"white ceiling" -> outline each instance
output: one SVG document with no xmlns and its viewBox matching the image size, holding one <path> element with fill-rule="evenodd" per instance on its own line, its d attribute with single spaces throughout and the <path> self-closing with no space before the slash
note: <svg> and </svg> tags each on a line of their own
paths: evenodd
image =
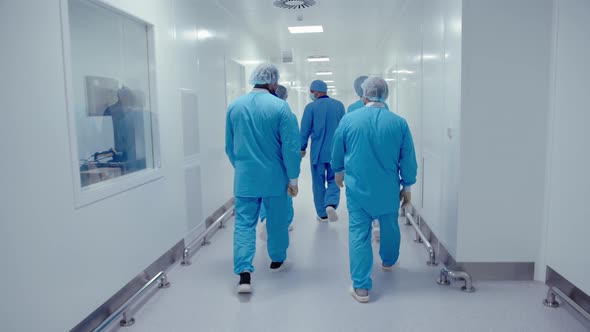
<svg viewBox="0 0 590 332">
<path fill-rule="evenodd" d="M 335 72 L 333 76 L 321 76 L 320 79 L 333 79 L 340 95 L 348 95 L 352 93 L 353 79 L 362 74 L 379 74 L 383 72 L 382 64 L 384 59 L 383 45 L 391 32 L 392 21 L 405 0 L 318 0 L 315 6 L 301 10 L 280 9 L 273 6 L 273 0 L 215 0 L 218 6 L 223 8 L 255 34 L 275 50 L 269 60 L 279 65 L 283 81 L 298 81 L 304 86 L 308 86 L 311 81 L 319 77 L 314 74 L 318 70 L 327 70 Z M 298 25 L 322 25 L 325 33 L 309 34 L 289 34 L 287 27 Z M 281 64 L 281 54 L 282 50 L 293 50 L 294 64 Z M 325 55 L 330 57 L 331 61 L 327 63 L 308 63 L 306 58 L 313 55 Z M 297 14 L 303 14 L 303 21 L 297 22 Z"/>
</svg>

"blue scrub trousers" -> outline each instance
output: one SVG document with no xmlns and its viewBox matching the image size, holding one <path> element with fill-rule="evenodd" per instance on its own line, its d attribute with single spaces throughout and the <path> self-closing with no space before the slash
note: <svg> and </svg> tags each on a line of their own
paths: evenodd
<svg viewBox="0 0 590 332">
<path fill-rule="evenodd" d="M 327 217 L 326 208 L 330 206 L 338 207 L 340 199 L 340 189 L 335 181 L 335 175 L 331 168 L 330 163 L 319 163 L 315 165 L 311 165 L 312 183 L 314 199 L 314 203 L 318 217 L 325 218 Z"/>
<path fill-rule="evenodd" d="M 373 265 L 373 254 L 371 242 L 372 232 L 372 221 L 378 218 L 380 225 L 380 247 L 379 254 L 384 265 L 390 266 L 396 263 L 399 257 L 400 241 L 400 234 L 397 211 L 386 215 L 373 216 L 361 207 L 354 199 L 347 195 L 347 204 L 349 212 L 349 241 L 350 271 L 354 289 L 365 289 L 370 290 L 372 287 L 371 273 Z"/>
<path fill-rule="evenodd" d="M 235 197 L 235 209 L 236 215 L 234 233 L 234 273 L 239 274 L 243 272 L 254 272 L 253 261 L 256 249 L 256 227 L 258 220 L 261 205 L 264 204 L 267 214 L 267 248 L 270 259 L 274 262 L 284 262 L 287 257 L 287 249 L 289 245 L 289 239 L 287 217 L 287 192 L 283 196 L 269 197 L 262 198 L 240 197 Z"/>
<path fill-rule="evenodd" d="M 288 226 L 290 226 L 291 225 L 294 218 L 294 214 L 293 201 L 291 196 L 287 195 L 287 204 L 288 204 L 287 208 L 287 212 Z M 265 222 L 264 221 L 267 217 L 266 208 L 265 210 L 264 202 L 261 206 L 260 214 L 260 218 L 261 222 Z"/>
</svg>

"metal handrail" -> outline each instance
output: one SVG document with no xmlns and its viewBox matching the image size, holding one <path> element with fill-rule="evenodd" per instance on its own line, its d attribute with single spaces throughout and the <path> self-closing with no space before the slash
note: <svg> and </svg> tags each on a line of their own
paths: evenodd
<svg viewBox="0 0 590 332">
<path fill-rule="evenodd" d="M 218 229 L 224 228 L 223 223 L 227 217 L 227 216 L 235 214 L 235 206 L 231 206 L 217 219 L 198 237 L 192 241 L 189 245 L 184 248 L 183 255 L 181 265 L 187 266 L 192 264 L 191 263 L 190 259 L 193 253 L 194 255 L 193 249 L 198 248 L 210 244 L 208 237 L 212 232 L 213 230 Z"/>
<path fill-rule="evenodd" d="M 438 265 L 435 255 L 435 251 L 431 243 L 426 237 L 414 219 L 410 212 L 404 212 L 407 219 L 416 231 L 417 238 L 417 242 L 423 242 L 426 247 L 429 253 L 429 258 L 426 265 L 433 266 Z"/>
<path fill-rule="evenodd" d="M 586 319 L 590 321 L 590 313 L 586 312 L 583 308 L 562 291 L 558 288 L 554 286 L 548 288 L 547 299 L 544 300 L 544 303 L 546 306 L 554 308 L 559 307 L 559 302 L 556 301 L 555 297 L 558 296 L 562 300 L 568 304 L 582 316 Z"/>
<path fill-rule="evenodd" d="M 457 280 L 464 280 L 464 285 L 461 289 L 462 291 L 470 293 L 475 292 L 475 287 L 474 289 L 471 276 L 467 273 L 463 271 L 456 271 L 450 270 L 446 267 L 441 270 L 439 278 L 437 281 L 438 284 L 446 286 L 450 285 L 450 282 L 449 278 Z"/>
<path fill-rule="evenodd" d="M 112 323 L 119 317 L 124 316 L 124 319 L 120 323 L 121 326 L 129 326 L 135 322 L 134 318 L 128 317 L 129 312 L 128 311 L 131 307 L 143 294 L 147 290 L 158 280 L 161 280 L 157 287 L 161 289 L 170 287 L 170 283 L 167 279 L 166 273 L 162 271 L 157 274 L 151 279 L 140 289 L 132 296 L 120 307 L 114 312 L 97 327 L 92 332 L 98 332 L 102 331 Z"/>
</svg>

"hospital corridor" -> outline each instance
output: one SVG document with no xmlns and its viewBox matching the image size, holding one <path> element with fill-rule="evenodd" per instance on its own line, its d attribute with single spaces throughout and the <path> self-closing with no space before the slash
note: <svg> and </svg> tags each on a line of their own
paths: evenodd
<svg viewBox="0 0 590 332">
<path fill-rule="evenodd" d="M 589 153 L 590 0 L 163 0 L 0 0 L 0 149 L 2 153 L 0 179 L 0 332 L 183 332 L 187 331 L 268 332 L 431 331 L 590 332 L 590 194 Z"/>
</svg>

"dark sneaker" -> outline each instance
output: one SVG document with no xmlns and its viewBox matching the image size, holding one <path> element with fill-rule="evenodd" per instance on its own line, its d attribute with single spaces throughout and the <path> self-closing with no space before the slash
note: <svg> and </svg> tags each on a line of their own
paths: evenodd
<svg viewBox="0 0 590 332">
<path fill-rule="evenodd" d="M 272 262 L 270 266 L 271 272 L 279 272 L 284 270 L 286 264 L 283 262 Z"/>
<path fill-rule="evenodd" d="M 240 273 L 240 279 L 237 290 L 239 294 L 245 294 L 252 293 L 251 278 L 251 274 L 248 272 L 242 272 L 244 273 Z"/>
</svg>

